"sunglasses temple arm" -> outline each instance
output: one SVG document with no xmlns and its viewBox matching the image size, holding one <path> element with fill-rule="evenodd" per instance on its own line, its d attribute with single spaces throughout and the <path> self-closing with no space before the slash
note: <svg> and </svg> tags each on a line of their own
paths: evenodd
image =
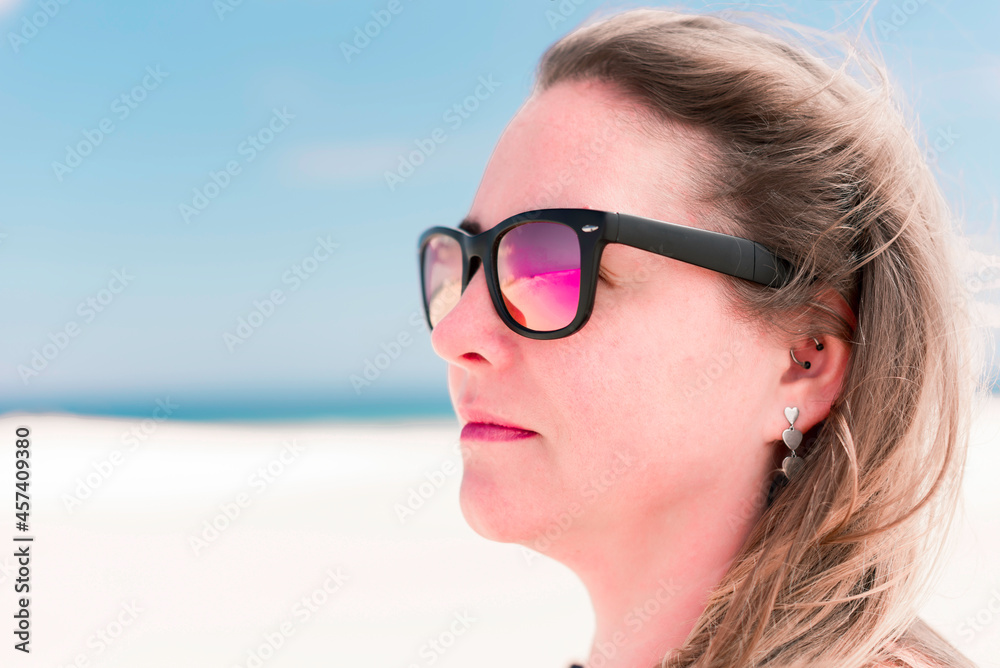
<svg viewBox="0 0 1000 668">
<path fill-rule="evenodd" d="M 691 264 L 773 287 L 779 287 L 787 282 L 791 276 L 791 264 L 776 256 L 760 244 L 747 239 L 708 230 L 619 213 L 617 242 Z"/>
</svg>

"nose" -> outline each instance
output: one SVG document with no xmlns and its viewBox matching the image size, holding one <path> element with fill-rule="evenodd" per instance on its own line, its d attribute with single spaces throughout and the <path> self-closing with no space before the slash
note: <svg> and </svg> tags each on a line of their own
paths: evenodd
<svg viewBox="0 0 1000 668">
<path fill-rule="evenodd" d="M 501 359 L 503 347 L 508 344 L 506 334 L 515 335 L 503 323 L 496 311 L 489 294 L 484 271 L 478 258 L 473 258 L 470 267 L 472 277 L 454 307 L 439 321 L 430 334 L 432 348 L 441 358 L 450 363 L 467 367 L 486 362 L 496 363 Z"/>
</svg>

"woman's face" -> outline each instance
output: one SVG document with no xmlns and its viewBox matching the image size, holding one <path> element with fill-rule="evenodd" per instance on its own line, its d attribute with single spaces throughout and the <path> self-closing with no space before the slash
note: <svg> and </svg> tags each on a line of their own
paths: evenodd
<svg viewBox="0 0 1000 668">
<path fill-rule="evenodd" d="M 464 517 L 479 534 L 495 540 L 520 543 L 551 555 L 568 554 L 588 540 L 645 533 L 659 524 L 696 522 L 704 504 L 743 504 L 758 491 L 774 462 L 773 442 L 787 424 L 764 401 L 773 396 L 775 344 L 727 315 L 719 273 L 618 244 L 608 244 L 600 262 L 609 279 L 599 281 L 593 313 L 583 329 L 568 337 L 550 341 L 525 338 L 508 329 L 496 314 L 481 271 L 476 272 L 457 305 L 431 332 L 432 347 L 448 364 L 449 394 L 463 426 L 484 414 L 537 433 L 530 438 L 508 441 L 462 440 L 464 467 L 460 496 Z M 689 133 L 655 141 L 637 131 L 628 112 L 632 105 L 613 88 L 596 82 L 561 83 L 528 100 L 509 124 L 494 150 L 468 216 L 486 230 L 509 216 L 535 208 L 568 207 L 620 211 L 702 228 L 697 209 L 689 204 L 689 184 L 697 180 L 698 136 Z"/>
</svg>

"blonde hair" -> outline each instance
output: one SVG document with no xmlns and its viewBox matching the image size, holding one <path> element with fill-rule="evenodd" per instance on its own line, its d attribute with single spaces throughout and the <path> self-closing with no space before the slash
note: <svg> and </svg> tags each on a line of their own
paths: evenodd
<svg viewBox="0 0 1000 668">
<path fill-rule="evenodd" d="M 945 199 L 894 97 L 883 64 L 849 45 L 838 68 L 784 37 L 720 18 L 638 8 L 577 29 L 551 46 L 538 64 L 537 93 L 563 81 L 597 80 L 614 84 L 648 113 L 653 134 L 669 126 L 696 127 L 709 139 L 710 158 L 698 166 L 700 181 L 692 198 L 716 214 L 709 226 L 756 240 L 792 261 L 798 270 L 791 284 L 777 291 L 726 277 L 735 317 L 747 318 L 788 339 L 821 333 L 850 342 L 851 352 L 844 386 L 828 417 L 807 434 L 806 467 L 766 508 L 682 647 L 657 664 L 664 667 L 823 666 L 972 666 L 968 660 L 916 616 L 930 587 L 956 506 L 983 347 L 972 339 L 967 295 L 957 275 L 953 223 Z M 856 316 L 856 324 L 838 315 L 823 294 L 831 289 L 842 295 Z"/>
</svg>

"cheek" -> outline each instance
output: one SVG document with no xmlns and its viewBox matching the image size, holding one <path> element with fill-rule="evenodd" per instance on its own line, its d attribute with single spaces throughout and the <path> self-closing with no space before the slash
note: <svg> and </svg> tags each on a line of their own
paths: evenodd
<svg viewBox="0 0 1000 668">
<path fill-rule="evenodd" d="M 581 388 L 585 389 L 587 400 L 613 394 L 617 405 L 634 407 L 653 406 L 659 408 L 643 415 L 653 419 L 681 403 L 680 399 L 691 391 L 697 379 L 705 375 L 717 358 L 720 347 L 726 344 L 724 317 L 713 298 L 706 298 L 700 282 L 685 284 L 676 281 L 668 284 L 660 280 L 608 291 L 602 300 L 600 293 L 592 317 L 560 362 L 566 369 L 577 369 Z"/>
<path fill-rule="evenodd" d="M 581 331 L 555 347 L 538 374 L 547 379 L 545 405 L 553 408 L 553 416 L 562 427 L 561 443 L 573 442 L 574 462 L 565 462 L 592 474 L 607 468 L 620 452 L 642 461 L 650 479 L 662 484 L 663 476 L 674 478 L 685 470 L 718 455 L 714 441 L 730 427 L 723 409 L 740 386 L 734 374 L 737 353 L 727 320 L 715 296 L 705 298 L 704 280 L 692 284 L 648 285 L 629 292 L 610 291 L 602 304 L 600 290 L 592 317 Z"/>
</svg>

